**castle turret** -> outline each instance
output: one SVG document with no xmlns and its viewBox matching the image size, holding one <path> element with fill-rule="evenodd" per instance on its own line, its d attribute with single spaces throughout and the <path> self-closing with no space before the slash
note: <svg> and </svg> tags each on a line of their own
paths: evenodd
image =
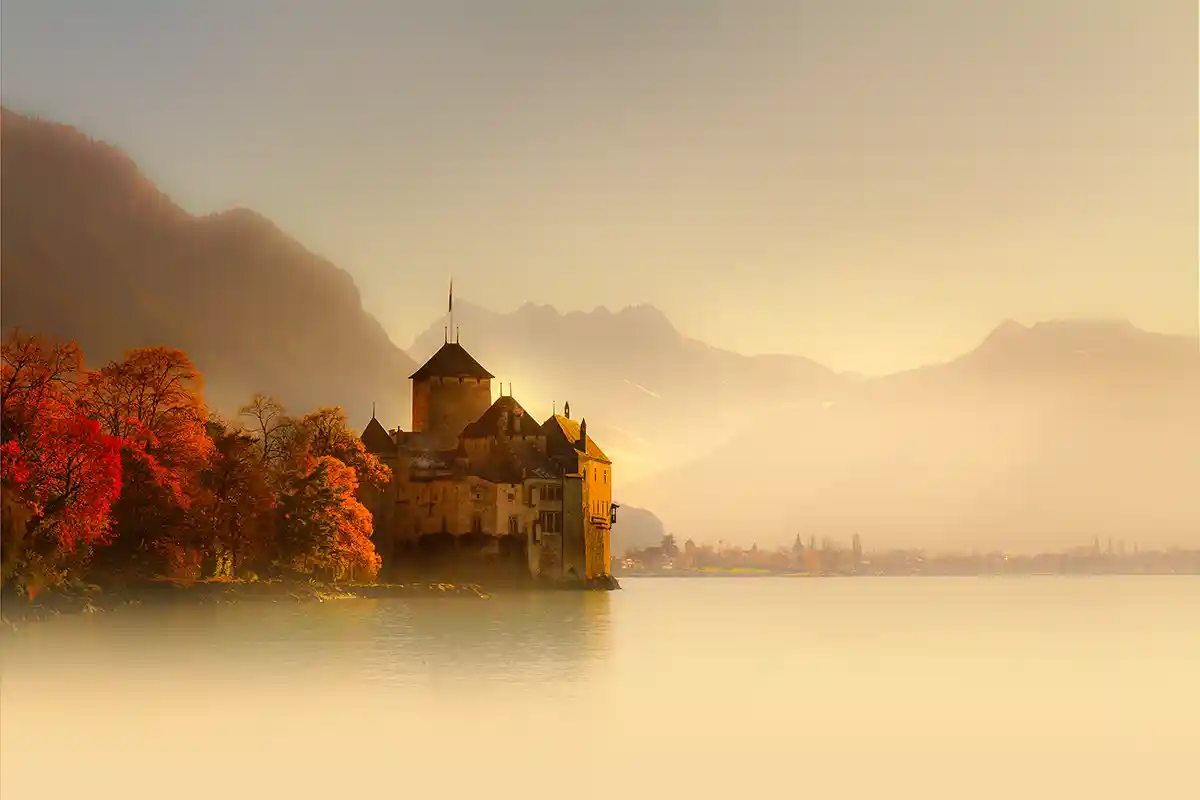
<svg viewBox="0 0 1200 800">
<path fill-rule="evenodd" d="M 451 448 L 466 425 L 480 417 L 491 405 L 490 381 L 494 376 L 484 368 L 457 342 L 446 342 L 412 377 L 412 431 L 430 436 L 439 448 Z"/>
</svg>

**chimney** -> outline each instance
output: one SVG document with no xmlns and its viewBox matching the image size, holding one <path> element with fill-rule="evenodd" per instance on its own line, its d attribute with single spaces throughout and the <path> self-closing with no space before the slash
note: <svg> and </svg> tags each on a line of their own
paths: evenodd
<svg viewBox="0 0 1200 800">
<path fill-rule="evenodd" d="M 576 443 L 576 449 L 586 452 L 587 433 L 586 424 L 586 419 L 581 419 L 579 439 Z"/>
</svg>

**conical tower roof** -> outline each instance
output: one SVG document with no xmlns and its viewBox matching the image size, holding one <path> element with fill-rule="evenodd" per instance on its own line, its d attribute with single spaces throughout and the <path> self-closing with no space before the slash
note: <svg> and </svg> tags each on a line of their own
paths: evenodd
<svg viewBox="0 0 1200 800">
<path fill-rule="evenodd" d="M 390 436 L 378 420 L 373 416 L 360 437 L 368 452 L 374 454 L 386 453 L 394 451 L 396 447 Z"/>
<path fill-rule="evenodd" d="M 485 369 L 457 342 L 447 342 L 419 369 L 409 377 L 414 380 L 434 377 L 490 379 L 496 377 Z"/>
</svg>

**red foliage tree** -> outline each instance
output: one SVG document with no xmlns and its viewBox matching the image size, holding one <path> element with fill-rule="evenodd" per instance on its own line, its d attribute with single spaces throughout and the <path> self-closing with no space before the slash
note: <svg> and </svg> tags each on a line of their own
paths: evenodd
<svg viewBox="0 0 1200 800">
<path fill-rule="evenodd" d="M 98 423 L 88 418 L 78 403 L 77 378 L 82 368 L 82 357 L 76 344 L 56 342 L 14 332 L 4 341 L 1 380 L 3 441 L 0 473 L 6 493 L 4 535 L 3 579 L 7 584 L 35 559 L 47 564 L 81 544 L 89 546 L 106 542 L 110 531 L 110 510 L 122 486 L 119 439 L 104 433 Z M 21 525 L 13 521 L 20 510 Z"/>
<path fill-rule="evenodd" d="M 184 351 L 166 347 L 133 349 L 122 362 L 114 362 L 89 375 L 84 385 L 86 402 L 91 412 L 109 434 L 121 438 L 143 459 L 155 481 L 179 504 L 187 505 L 191 484 L 213 453 L 213 443 L 206 433 L 207 410 L 202 399 L 202 378 Z"/>
<path fill-rule="evenodd" d="M 35 418 L 23 449 L 17 441 L 5 443 L 4 479 L 24 490 L 23 495 L 41 528 L 52 533 L 59 546 L 70 553 L 78 543 L 103 543 L 109 531 L 109 512 L 121 488 L 120 442 L 116 438 L 103 434 L 98 423 L 75 412 L 60 416 L 48 415 Z"/>
<path fill-rule="evenodd" d="M 123 361 L 111 363 L 87 376 L 83 386 L 83 402 L 107 434 L 121 438 L 124 487 L 114 508 L 115 546 L 107 551 L 108 566 L 129 567 L 152 552 L 168 560 L 157 565 L 161 570 L 173 562 L 197 562 L 205 544 L 186 512 L 198 489 L 199 476 L 214 453 L 214 444 L 206 432 L 207 411 L 202 400 L 202 383 L 199 373 L 185 353 L 175 348 L 155 347 L 130 351 Z"/>
</svg>

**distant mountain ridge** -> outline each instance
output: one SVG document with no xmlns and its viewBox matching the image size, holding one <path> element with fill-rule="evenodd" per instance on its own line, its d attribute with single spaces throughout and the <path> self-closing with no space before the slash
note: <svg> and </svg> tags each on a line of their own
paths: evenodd
<svg viewBox="0 0 1200 800">
<path fill-rule="evenodd" d="M 365 312 L 351 275 L 306 249 L 259 214 L 241 208 L 202 218 L 190 215 L 161 193 L 124 153 L 71 127 L 2 109 L 2 207 L 3 325 L 79 340 L 91 363 L 103 363 L 136 346 L 167 344 L 187 350 L 205 375 L 210 404 L 229 412 L 260 391 L 275 395 L 296 412 L 327 404 L 344 404 L 352 420 L 367 420 L 372 401 L 389 417 L 407 418 L 409 403 L 404 381 L 416 364 L 392 343 L 378 322 Z"/>
<path fill-rule="evenodd" d="M 876 378 L 840 374 L 805 358 L 784 355 L 744 356 L 681 335 L 661 311 L 650 305 L 567 313 L 529 303 L 510 313 L 497 313 L 455 298 L 455 321 L 462 344 L 540 419 L 567 401 L 614 460 L 618 502 L 633 504 L 624 538 L 657 537 L 663 529 L 681 538 L 788 544 L 796 535 L 862 536 L 867 546 L 912 545 L 1050 547 L 1112 536 L 1130 541 L 1200 543 L 1200 505 L 1192 498 L 1200 481 L 1200 341 L 1144 332 L 1123 321 L 1002 323 L 977 347 L 952 361 Z M 21 116 L 5 108 L 1 124 L 2 324 L 79 340 L 93 365 L 142 345 L 169 344 L 187 349 L 205 374 L 210 404 L 229 412 L 258 390 L 273 394 L 295 410 L 342 404 L 355 425 L 364 424 L 374 402 L 385 425 L 410 425 L 408 376 L 445 341 L 446 321 L 436 319 L 405 354 L 363 308 L 351 275 L 309 251 L 257 213 L 241 209 L 195 218 L 165 197 L 122 152 L 69 127 Z"/>
<path fill-rule="evenodd" d="M 836 392 L 844 381 L 831 370 L 801 356 L 747 356 L 713 347 L 681 335 L 660 310 L 646 303 L 614 311 L 604 308 L 563 313 L 550 306 L 527 303 L 511 313 L 498 313 L 455 297 L 455 324 L 462 344 L 520 398 L 534 414 L 547 414 L 569 400 L 573 416 L 587 416 L 592 433 L 610 450 L 626 480 L 701 456 L 744 427 L 758 412 Z M 409 352 L 420 361 L 440 347 L 446 335 L 445 320 L 436 320 L 414 343 Z"/>
<path fill-rule="evenodd" d="M 1032 549 L 1069 546 L 1110 538 L 1146 545 L 1200 545 L 1200 504 L 1193 499 L 1200 482 L 1200 339 L 1144 332 L 1125 322 L 1064 322 L 1028 326 L 1006 321 L 972 351 L 955 360 L 865 381 L 818 411 L 781 411 L 701 460 L 626 488 L 622 497 L 640 505 L 650 505 L 676 536 L 785 543 L 798 534 L 848 539 L 857 532 L 872 546 L 1001 547 Z M 753 465 L 754 480 L 731 478 Z"/>
</svg>

